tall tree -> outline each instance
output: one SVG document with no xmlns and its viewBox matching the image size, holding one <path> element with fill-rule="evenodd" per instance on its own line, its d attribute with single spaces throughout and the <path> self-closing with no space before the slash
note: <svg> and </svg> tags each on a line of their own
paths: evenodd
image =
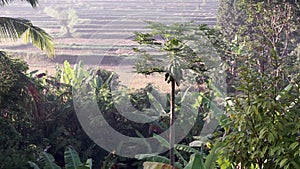
<svg viewBox="0 0 300 169">
<path fill-rule="evenodd" d="M 227 117 L 224 117 L 222 124 L 226 131 L 222 141 L 224 145 L 220 152 L 234 165 L 244 168 L 299 168 L 300 158 L 300 146 L 299 141 L 300 121 L 299 114 L 300 110 L 299 103 L 300 91 L 299 87 L 300 77 L 299 70 L 300 68 L 299 63 L 300 55 L 293 51 L 298 44 L 299 24 L 299 2 L 295 1 L 265 1 L 257 0 L 248 1 L 240 0 L 238 3 L 239 7 L 244 13 L 243 24 L 234 28 L 238 30 L 230 49 L 228 49 L 227 56 L 234 64 L 235 81 L 234 83 L 236 91 L 235 95 L 228 98 Z"/>
<path fill-rule="evenodd" d="M 198 76 L 204 77 L 206 70 L 207 72 L 208 67 L 204 61 L 210 62 L 204 59 L 205 57 L 202 51 L 210 50 L 207 40 L 210 35 L 213 35 L 213 31 L 204 25 L 200 25 L 200 26 L 189 23 L 183 24 L 166 25 L 158 23 L 149 22 L 150 33 L 136 33 L 136 37 L 135 39 L 141 46 L 135 50 L 141 53 L 141 60 L 137 62 L 136 67 L 137 72 L 148 75 L 154 73 L 163 73 L 165 76 L 165 81 L 170 84 L 170 119 L 169 125 L 170 125 L 169 135 L 170 151 L 170 164 L 174 167 L 175 160 L 174 153 L 175 135 L 176 137 L 174 122 L 176 118 L 175 107 L 175 88 L 180 86 L 182 81 L 192 77 L 195 84 Z M 209 59 L 215 59 L 210 52 L 205 54 L 209 55 Z M 203 40 L 204 42 L 199 42 Z"/>
<path fill-rule="evenodd" d="M 299 1 L 277 0 L 279 1 L 249 0 L 250 1 L 242 0 L 220 0 L 220 4 L 218 14 L 218 24 L 227 44 L 236 43 L 236 44 L 240 43 L 247 42 L 248 50 L 251 50 L 255 52 L 261 52 L 260 48 L 264 48 L 269 51 L 267 43 L 275 44 L 276 51 L 279 56 L 286 56 L 294 50 L 300 42 L 299 38 L 300 30 L 299 32 L 300 26 L 299 24 L 300 20 L 300 5 Z M 234 80 L 237 75 L 237 68 L 243 65 L 243 62 L 237 62 L 236 56 L 230 51 L 225 51 L 222 57 L 230 67 L 227 77 L 228 87 L 230 93 L 234 93 L 236 90 L 230 87 L 234 85 Z M 261 69 L 265 69 L 268 58 L 259 58 L 257 63 L 261 65 Z M 234 46 L 227 46 L 228 50 L 234 48 Z M 260 43 L 264 41 L 266 43 Z"/>
</svg>

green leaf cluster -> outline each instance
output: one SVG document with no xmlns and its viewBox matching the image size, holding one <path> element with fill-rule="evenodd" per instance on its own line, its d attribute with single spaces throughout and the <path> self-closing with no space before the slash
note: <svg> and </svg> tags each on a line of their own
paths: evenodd
<svg viewBox="0 0 300 169">
<path fill-rule="evenodd" d="M 195 47 L 188 45 L 192 43 L 196 43 L 198 35 L 209 36 L 204 33 L 210 29 L 204 26 L 199 27 L 191 23 L 179 24 L 170 25 L 170 26 L 158 23 L 148 22 L 151 33 L 143 33 L 135 32 L 135 39 L 140 45 L 140 47 L 134 49 L 138 54 L 139 58 L 141 58 L 136 64 L 136 69 L 138 73 L 146 74 L 147 75 L 156 72 L 165 74 L 165 79 L 168 83 L 174 80 L 179 87 L 181 81 L 185 78 L 184 72 L 189 69 L 195 72 L 200 73 L 206 71 L 206 67 L 199 53 Z M 197 32 L 193 34 L 189 32 Z"/>
<path fill-rule="evenodd" d="M 65 169 L 92 169 L 92 166 L 91 159 L 89 159 L 84 163 L 82 163 L 77 153 L 73 148 L 69 147 L 67 147 L 64 153 Z M 50 154 L 46 152 L 41 152 L 37 163 L 40 164 L 38 166 L 37 164 L 35 163 L 30 161 L 28 162 L 32 168 L 36 169 L 40 169 L 40 166 L 42 166 L 42 169 L 61 169 L 61 167 L 56 164 L 55 161 L 54 157 Z"/>
<path fill-rule="evenodd" d="M 220 146 L 216 145 L 211 149 L 209 154 L 205 155 L 201 150 L 182 144 L 176 144 L 174 148 L 175 150 L 175 154 L 179 161 L 175 163 L 175 167 L 179 169 L 212 169 L 217 167 L 217 163 L 216 162 L 218 155 L 216 150 Z M 169 164 L 170 160 L 167 158 L 163 156 L 147 154 L 143 154 L 136 157 L 139 159 L 147 161 L 143 163 L 144 167 L 149 168 L 155 168 L 160 169 L 165 164 Z M 163 147 L 169 148 L 170 145 L 167 140 L 166 140 L 162 137 L 158 135 L 154 135 L 154 139 L 155 138 L 160 142 Z M 188 157 L 186 157 L 185 153 L 187 153 Z M 170 167 L 172 166 L 167 166 Z"/>
<path fill-rule="evenodd" d="M 228 48 L 227 57 L 232 61 L 230 73 L 235 76 L 230 79 L 233 83 L 235 90 L 227 101 L 227 112 L 222 121 L 222 126 L 225 130 L 225 135 L 219 140 L 224 144 L 220 150 L 220 154 L 222 154 L 224 163 L 230 162 L 235 167 L 239 166 L 247 168 L 299 168 L 300 161 L 299 132 L 300 113 L 299 100 L 300 96 L 299 89 L 300 76 L 299 71 L 299 61 L 300 55 L 294 51 L 299 42 L 293 38 L 299 33 L 299 25 L 295 22 L 299 17 L 298 13 L 299 7 L 291 1 L 282 1 L 282 3 L 261 1 L 236 1 L 240 9 L 243 9 L 244 20 L 243 24 L 236 27 L 239 30 L 237 35 L 230 43 L 231 48 Z"/>
</svg>

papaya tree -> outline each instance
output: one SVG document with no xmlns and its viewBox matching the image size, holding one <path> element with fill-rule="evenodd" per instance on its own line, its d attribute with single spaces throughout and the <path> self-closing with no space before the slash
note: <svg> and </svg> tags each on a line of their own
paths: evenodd
<svg viewBox="0 0 300 169">
<path fill-rule="evenodd" d="M 175 118 L 175 96 L 176 86 L 179 87 L 184 80 L 187 79 L 188 74 L 193 74 L 193 77 L 206 71 L 206 66 L 203 61 L 201 56 L 198 52 L 199 48 L 194 46 L 189 42 L 196 40 L 195 35 L 200 32 L 204 32 L 210 30 L 205 26 L 201 26 L 199 27 L 191 23 L 168 25 L 158 23 L 148 22 L 151 32 L 145 33 L 135 33 L 135 41 L 140 44 L 140 48 L 134 48 L 134 50 L 140 54 L 141 59 L 135 65 L 137 73 L 148 75 L 155 73 L 164 74 L 166 82 L 170 84 L 170 111 L 169 115 L 170 123 L 169 121 L 170 128 L 169 132 L 170 154 L 170 165 L 174 166 L 174 144 L 175 130 L 173 126 Z M 194 35 L 189 33 L 194 32 Z"/>
</svg>

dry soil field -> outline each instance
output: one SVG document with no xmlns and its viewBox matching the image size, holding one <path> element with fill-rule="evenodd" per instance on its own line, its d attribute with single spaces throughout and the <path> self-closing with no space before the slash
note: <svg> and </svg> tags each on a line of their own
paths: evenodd
<svg viewBox="0 0 300 169">
<path fill-rule="evenodd" d="M 163 77 L 155 76 L 145 76 L 132 73 L 134 61 L 130 57 L 132 53 L 132 48 L 136 45 L 132 40 L 135 31 L 143 32 L 147 30 L 145 21 L 163 22 L 169 24 L 179 22 L 183 22 L 194 21 L 212 26 L 216 24 L 216 16 L 218 5 L 218 0 L 166 0 L 162 1 L 154 0 L 77 0 L 41 0 L 37 9 L 32 9 L 28 4 L 17 1 L 6 7 L 1 8 L 1 16 L 20 17 L 30 19 L 34 25 L 38 26 L 44 29 L 53 36 L 56 46 L 56 57 L 51 59 L 46 57 L 43 53 L 30 45 L 23 44 L 21 41 L 8 43 L 0 43 L 0 49 L 8 52 L 16 57 L 20 57 L 26 61 L 32 70 L 38 69 L 41 72 L 47 71 L 50 75 L 54 73 L 56 64 L 61 65 L 66 59 L 72 64 L 76 64 L 79 60 L 84 58 L 86 65 L 90 67 L 104 68 L 115 71 L 119 74 L 121 81 L 125 84 L 137 88 L 145 86 L 148 83 L 153 83 L 160 86 L 161 90 L 168 90 L 167 86 L 162 85 Z"/>
</svg>

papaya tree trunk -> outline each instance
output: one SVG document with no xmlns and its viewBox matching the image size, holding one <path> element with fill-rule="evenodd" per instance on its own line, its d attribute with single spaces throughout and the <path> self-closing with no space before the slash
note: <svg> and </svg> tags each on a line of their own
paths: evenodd
<svg viewBox="0 0 300 169">
<path fill-rule="evenodd" d="M 170 157 L 170 165 L 171 165 L 173 169 L 175 169 L 174 165 L 175 161 L 174 151 L 175 133 L 175 126 L 173 126 L 175 119 L 175 81 L 173 78 L 171 81 L 171 87 L 170 104 L 170 128 L 169 137 L 170 149 L 169 153 Z"/>
</svg>

